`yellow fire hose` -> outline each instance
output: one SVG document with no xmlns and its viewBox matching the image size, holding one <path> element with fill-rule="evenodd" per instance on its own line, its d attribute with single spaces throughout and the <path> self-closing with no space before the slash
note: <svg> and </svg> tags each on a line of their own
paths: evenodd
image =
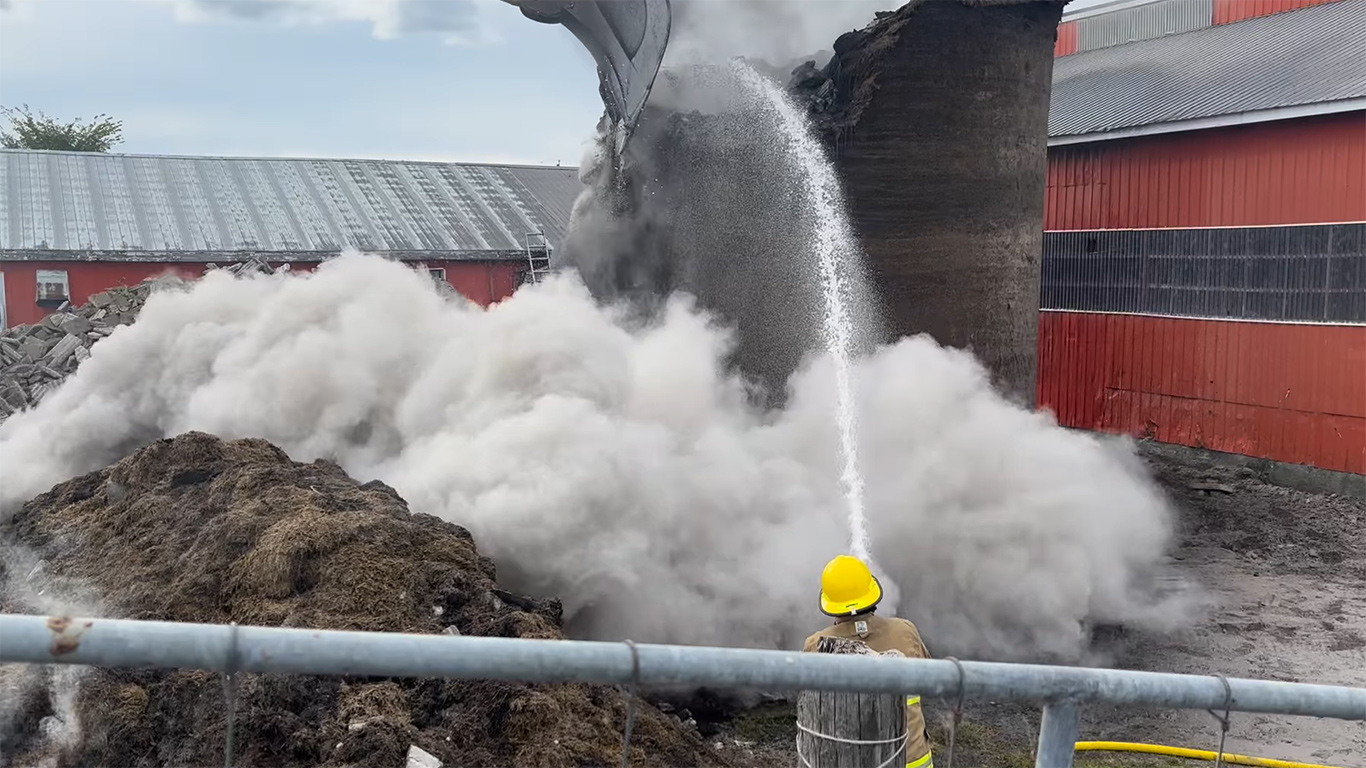
<svg viewBox="0 0 1366 768">
<path fill-rule="evenodd" d="M 1217 752 L 1152 744 L 1105 741 L 1093 741 L 1089 742 L 1077 742 L 1074 748 L 1078 751 L 1107 751 L 1144 753 L 1198 760 L 1215 761 L 1217 756 Z M 1222 757 L 1223 763 L 1231 765 L 1256 766 L 1264 768 L 1343 768 L 1338 767 L 1247 756 L 1225 752 Z"/>
</svg>

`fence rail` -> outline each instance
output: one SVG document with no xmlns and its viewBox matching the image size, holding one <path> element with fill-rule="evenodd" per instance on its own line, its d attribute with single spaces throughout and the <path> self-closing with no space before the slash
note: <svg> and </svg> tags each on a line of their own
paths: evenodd
<svg viewBox="0 0 1366 768">
<path fill-rule="evenodd" d="M 586 682 L 648 686 L 675 684 L 784 691 L 812 690 L 917 693 L 925 697 L 1030 701 L 1047 705 L 1039 752 L 1040 765 L 1071 765 L 1071 747 L 1076 738 L 1078 703 L 1093 702 L 1366 720 L 1366 689 L 1238 678 L 1040 665 L 834 655 L 709 647 L 316 630 L 0 614 L 0 663 L 76 664 L 118 667 L 191 668 L 224 672 L 494 679 L 533 682 Z"/>
</svg>

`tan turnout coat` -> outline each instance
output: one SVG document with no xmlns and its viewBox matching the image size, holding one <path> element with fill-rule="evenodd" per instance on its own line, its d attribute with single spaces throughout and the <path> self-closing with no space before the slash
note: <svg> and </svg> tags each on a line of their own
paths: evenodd
<svg viewBox="0 0 1366 768">
<path fill-rule="evenodd" d="M 870 613 L 859 616 L 838 617 L 833 625 L 806 638 L 803 651 L 813 653 L 821 636 L 828 636 L 859 640 L 878 653 L 895 650 L 910 658 L 931 658 L 913 622 L 899 618 L 885 618 Z M 907 712 L 908 741 L 906 757 L 907 765 L 916 768 L 932 768 L 932 759 L 928 742 L 925 735 L 925 724 L 918 695 L 909 692 Z M 860 636 L 858 625 L 866 622 L 866 635 Z"/>
</svg>

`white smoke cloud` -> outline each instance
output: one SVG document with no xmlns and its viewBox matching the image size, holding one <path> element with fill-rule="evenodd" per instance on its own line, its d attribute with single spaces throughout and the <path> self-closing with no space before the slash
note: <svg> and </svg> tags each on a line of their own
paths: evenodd
<svg viewBox="0 0 1366 768">
<path fill-rule="evenodd" d="M 815 608 L 820 568 L 846 544 L 829 362 L 819 359 L 793 377 L 791 398 L 782 410 L 757 412 L 722 364 L 731 337 L 678 295 L 653 324 L 638 326 L 594 303 L 574 277 L 527 287 L 487 311 L 442 299 L 424 276 L 389 260 L 349 253 L 307 276 L 236 279 L 212 273 L 188 290 L 155 293 L 137 322 L 100 341 L 74 376 L 39 405 L 0 424 L 0 514 L 72 475 L 102 466 L 141 442 L 190 430 L 270 439 L 299 460 L 337 458 L 357 479 L 381 478 L 397 488 L 414 508 L 468 526 L 509 587 L 562 598 L 572 632 L 583 637 L 791 647 L 826 621 Z M 1141 473 L 1095 438 L 1058 429 L 1047 416 L 1017 409 L 994 394 L 973 358 L 914 337 L 879 350 L 856 366 L 869 518 L 876 556 L 900 589 L 899 613 L 920 622 L 935 652 L 998 658 L 1073 657 L 1082 646 L 1082 619 L 1151 621 L 1169 606 L 1150 604 L 1132 585 L 1161 558 L 1168 539 L 1168 512 Z"/>
<path fill-rule="evenodd" d="M 4 744 L 6 737 L 23 733 L 22 728 L 32 727 L 21 720 L 31 709 L 31 697 L 40 696 L 46 699 L 46 709 L 50 712 L 39 721 L 35 752 L 46 755 L 36 768 L 55 768 L 60 751 L 80 742 L 82 730 L 77 701 L 80 685 L 93 667 L 66 665 L 35 665 L 11 664 L 0 666 L 0 744 Z M 0 550 L 0 592 L 14 605 L 50 616 L 100 616 L 103 610 L 95 591 L 83 581 L 57 577 L 47 571 L 46 563 L 25 547 L 8 542 Z M 0 749 L 0 768 L 12 765 L 12 760 Z M 6 474 L 0 471 L 0 488 Z"/>
<path fill-rule="evenodd" d="M 877 11 L 895 10 L 907 0 L 671 0 L 673 22 L 668 58 L 669 65 L 717 62 L 735 56 L 759 58 L 779 67 L 830 49 L 834 40 L 843 33 L 862 28 L 872 22 Z"/>
<path fill-rule="evenodd" d="M 153 0 L 173 5 L 177 18 L 186 21 L 233 19 L 291 24 L 318 24 L 334 22 L 365 22 L 371 25 L 374 37 L 387 40 L 414 33 L 436 33 L 450 44 L 468 44 L 488 41 L 493 37 L 485 16 L 493 0 Z"/>
</svg>

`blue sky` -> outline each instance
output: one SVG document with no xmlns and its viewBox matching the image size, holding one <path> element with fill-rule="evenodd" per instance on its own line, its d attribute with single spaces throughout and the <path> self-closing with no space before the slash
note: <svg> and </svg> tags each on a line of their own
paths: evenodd
<svg viewBox="0 0 1366 768">
<path fill-rule="evenodd" d="M 576 164 L 602 110 L 592 58 L 564 28 L 527 21 L 516 8 L 494 0 L 11 0 L 0 12 L 0 105 L 25 104 L 63 119 L 106 113 L 123 120 L 125 141 L 115 151 L 155 153 L 393 158 Z M 463 41 L 450 41 L 450 31 L 424 31 L 419 27 L 457 26 L 469 11 L 475 14 Z M 269 8 L 299 9 L 292 19 Z"/>
<path fill-rule="evenodd" d="M 577 165 L 602 109 L 592 58 L 563 27 L 533 23 L 501 0 L 0 0 L 0 105 L 27 105 L 62 119 L 107 114 L 123 120 L 125 141 L 115 151 L 164 154 L 390 158 Z M 827 47 L 840 32 L 864 25 L 875 9 L 897 7 L 897 0 L 759 0 L 759 14 L 732 0 L 698 0 L 693 15 L 675 27 L 692 31 L 675 45 L 699 45 L 710 54 L 800 56 Z M 1099 1 L 1077 0 L 1070 9 Z"/>
</svg>

